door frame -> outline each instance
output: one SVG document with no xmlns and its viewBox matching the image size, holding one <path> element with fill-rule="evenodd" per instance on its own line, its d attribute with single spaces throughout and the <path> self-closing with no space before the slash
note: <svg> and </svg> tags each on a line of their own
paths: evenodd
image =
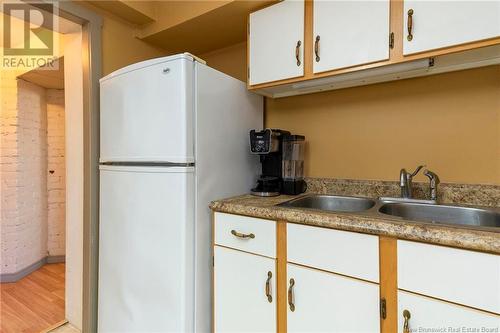
<svg viewBox="0 0 500 333">
<path fill-rule="evenodd" d="M 60 1 L 59 6 L 59 15 L 78 24 L 82 25 L 82 48 L 85 52 L 83 59 L 83 133 L 84 145 L 83 149 L 84 173 L 83 219 L 83 269 L 82 332 L 97 332 L 98 263 L 98 223 L 99 191 L 98 163 L 99 151 L 99 80 L 101 76 L 101 39 L 102 17 L 72 2 Z"/>
<path fill-rule="evenodd" d="M 58 16 L 82 26 L 83 74 L 83 176 L 83 233 L 82 306 L 82 332 L 97 332 L 98 263 L 98 232 L 99 184 L 98 169 L 99 147 L 99 80 L 102 76 L 101 41 L 101 32 L 103 21 L 101 16 L 73 2 L 58 1 Z M 37 3 L 31 3 L 32 6 L 37 7 Z M 51 2 L 46 0 L 42 2 Z"/>
</svg>

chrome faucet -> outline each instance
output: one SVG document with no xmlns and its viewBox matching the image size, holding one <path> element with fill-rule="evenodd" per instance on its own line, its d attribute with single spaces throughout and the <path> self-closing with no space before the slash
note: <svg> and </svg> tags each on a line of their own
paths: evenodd
<svg viewBox="0 0 500 333">
<path fill-rule="evenodd" d="M 408 173 L 405 168 L 401 169 L 400 174 L 400 179 L 401 197 L 407 199 L 411 199 L 412 197 L 412 180 L 425 165 L 419 165 L 413 173 Z"/>
<path fill-rule="evenodd" d="M 428 177 L 430 182 L 430 200 L 437 201 L 437 187 L 440 182 L 440 180 L 438 176 L 433 172 L 429 170 L 425 170 L 424 173 L 424 175 Z"/>
<path fill-rule="evenodd" d="M 412 199 L 412 181 L 413 179 L 425 165 L 421 165 L 416 168 L 414 172 L 412 173 L 407 172 L 404 168 L 400 170 L 400 181 L 401 197 L 380 197 L 379 200 L 383 201 L 406 202 L 418 203 L 433 204 L 437 204 L 437 185 L 440 183 L 439 178 L 436 174 L 429 170 L 424 170 L 424 175 L 428 177 L 430 181 L 430 200 L 426 199 Z"/>
</svg>

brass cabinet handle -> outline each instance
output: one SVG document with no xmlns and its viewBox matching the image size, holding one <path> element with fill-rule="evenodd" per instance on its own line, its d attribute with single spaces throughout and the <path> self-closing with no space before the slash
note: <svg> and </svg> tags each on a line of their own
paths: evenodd
<svg viewBox="0 0 500 333">
<path fill-rule="evenodd" d="M 256 236 L 252 233 L 246 234 L 240 233 L 235 230 L 231 230 L 231 234 L 239 238 L 246 239 L 251 238 L 249 239 L 254 239 L 255 237 Z"/>
<path fill-rule="evenodd" d="M 292 277 L 289 282 L 290 283 L 288 291 L 288 301 L 289 307 L 292 312 L 295 311 L 295 307 L 293 297 L 293 288 L 295 284 L 295 281 Z"/>
<path fill-rule="evenodd" d="M 410 333 L 409 325 L 409 321 L 411 317 L 411 315 L 409 311 L 405 309 L 403 312 L 404 321 L 403 328 L 403 333 Z"/>
<path fill-rule="evenodd" d="M 314 49 L 315 55 L 315 61 L 318 62 L 320 61 L 319 51 L 319 47 L 320 37 L 321 36 L 317 35 L 315 41 Z"/>
<path fill-rule="evenodd" d="M 272 303 L 271 287 L 270 282 L 271 284 L 272 272 L 270 271 L 268 271 L 267 276 L 265 291 L 267 298 L 269 303 Z"/>
<path fill-rule="evenodd" d="M 407 22 L 407 27 L 408 31 L 407 40 L 410 41 L 413 39 L 412 31 L 413 29 L 413 16 L 414 12 L 413 9 L 409 9 L 407 13 L 408 17 Z"/>
<path fill-rule="evenodd" d="M 297 66 L 300 66 L 301 64 L 300 57 L 300 53 L 301 41 L 299 41 L 301 40 L 297 41 L 295 52 L 295 56 L 297 61 Z"/>
</svg>

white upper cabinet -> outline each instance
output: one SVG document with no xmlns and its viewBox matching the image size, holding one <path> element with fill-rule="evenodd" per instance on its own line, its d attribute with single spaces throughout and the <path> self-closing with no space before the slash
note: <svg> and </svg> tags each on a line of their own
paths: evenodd
<svg viewBox="0 0 500 333">
<path fill-rule="evenodd" d="M 389 28 L 390 24 L 389 17 L 389 0 L 371 1 L 343 1 L 315 0 L 314 4 L 313 53 L 313 68 L 316 73 L 389 59 Z"/>
<path fill-rule="evenodd" d="M 287 264 L 288 302 L 287 329 L 288 333 L 297 332 L 380 332 L 379 301 L 379 288 L 377 284 L 371 283 L 296 265 Z"/>
<path fill-rule="evenodd" d="M 298 0 L 286 0 L 275 5 L 267 7 L 263 9 L 250 14 L 249 23 L 249 84 L 253 85 L 302 76 L 304 73 L 303 54 L 304 50 L 304 1 Z"/>
<path fill-rule="evenodd" d="M 422 52 L 500 36 L 500 1 L 496 0 L 484 1 L 430 1 L 413 0 L 404 2 L 404 14 L 403 49 L 404 55 Z"/>
</svg>

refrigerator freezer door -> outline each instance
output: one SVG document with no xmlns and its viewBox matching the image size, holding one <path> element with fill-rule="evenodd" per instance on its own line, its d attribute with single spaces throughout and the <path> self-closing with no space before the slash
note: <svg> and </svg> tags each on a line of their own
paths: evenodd
<svg viewBox="0 0 500 333">
<path fill-rule="evenodd" d="M 98 328 L 99 333 L 118 332 L 184 332 L 193 331 L 193 290 L 194 242 L 193 238 L 194 176 L 194 168 L 134 167 L 100 166 L 100 222 Z"/>
<path fill-rule="evenodd" d="M 190 163 L 194 162 L 193 151 L 193 117 L 193 75 L 194 61 L 182 58 L 157 63 L 138 69 L 127 71 L 101 79 L 100 84 L 101 91 L 100 126 L 100 162 L 157 162 Z"/>
</svg>

